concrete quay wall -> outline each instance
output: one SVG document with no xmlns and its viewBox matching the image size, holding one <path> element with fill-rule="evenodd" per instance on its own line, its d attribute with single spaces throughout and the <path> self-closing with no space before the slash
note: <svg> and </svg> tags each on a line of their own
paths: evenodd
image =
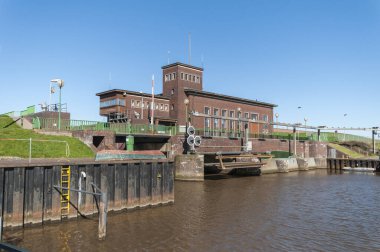
<svg viewBox="0 0 380 252">
<path fill-rule="evenodd" d="M 327 168 L 327 163 L 326 158 L 280 158 L 276 159 L 270 159 L 265 165 L 261 167 L 261 170 L 262 174 L 277 173 L 295 171 L 307 170 L 311 169 L 320 168 Z"/>
<path fill-rule="evenodd" d="M 4 228 L 19 227 L 61 220 L 61 196 L 60 191 L 53 187 L 61 184 L 61 168 L 67 165 L 71 166 L 70 183 L 70 188 L 93 192 L 92 183 L 108 193 L 108 211 L 117 211 L 157 205 L 174 202 L 174 168 L 173 163 L 163 159 L 162 161 L 145 161 L 87 162 L 59 162 L 23 164 L 10 162 L 5 165 L 0 164 L 0 211 L 2 216 Z M 70 209 L 68 219 L 75 219 L 81 215 L 86 216 L 98 214 L 98 199 L 94 195 L 75 192 L 70 192 Z M 86 179 L 83 179 L 83 171 L 86 175 Z"/>
</svg>

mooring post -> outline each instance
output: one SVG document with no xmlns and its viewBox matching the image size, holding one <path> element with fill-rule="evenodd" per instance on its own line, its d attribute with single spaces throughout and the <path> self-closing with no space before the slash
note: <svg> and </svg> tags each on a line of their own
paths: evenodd
<svg viewBox="0 0 380 252">
<path fill-rule="evenodd" d="M 98 237 L 100 240 L 105 239 L 106 235 L 106 231 L 107 219 L 108 202 L 107 191 L 102 191 L 100 198 L 99 211 L 99 220 L 98 233 Z"/>
</svg>

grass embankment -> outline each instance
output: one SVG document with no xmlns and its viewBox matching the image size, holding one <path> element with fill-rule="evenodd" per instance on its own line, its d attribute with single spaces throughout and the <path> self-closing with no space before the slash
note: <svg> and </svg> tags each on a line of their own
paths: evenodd
<svg viewBox="0 0 380 252">
<path fill-rule="evenodd" d="M 365 156 L 352 150 L 342 146 L 338 144 L 330 143 L 329 142 L 329 146 L 335 149 L 352 158 L 364 158 Z"/>
<path fill-rule="evenodd" d="M 64 136 L 51 136 L 37 133 L 32 130 L 21 129 L 9 116 L 0 115 L 0 156 L 15 157 L 20 157 L 24 158 L 29 157 L 29 141 L 11 140 L 3 140 L 6 139 L 28 139 L 32 138 L 32 158 L 53 158 L 66 157 L 66 143 L 62 142 L 40 142 L 37 140 L 44 140 L 65 141 L 68 143 L 70 152 L 69 158 L 75 158 L 94 157 L 94 154 L 88 146 L 76 138 Z"/>
</svg>

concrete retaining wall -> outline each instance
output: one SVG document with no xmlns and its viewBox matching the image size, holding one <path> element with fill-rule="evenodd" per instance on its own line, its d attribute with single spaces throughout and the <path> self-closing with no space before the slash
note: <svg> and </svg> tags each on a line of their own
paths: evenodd
<svg viewBox="0 0 380 252">
<path fill-rule="evenodd" d="M 278 159 L 272 159 L 267 162 L 261 169 L 263 175 L 264 174 L 282 172 L 305 170 L 317 168 L 326 168 L 327 166 L 326 159 L 324 158 L 280 158 Z"/>
<path fill-rule="evenodd" d="M 175 158 L 175 180 L 194 181 L 203 181 L 204 179 L 204 156 L 202 155 L 194 154 L 191 154 L 187 155 L 177 155 Z"/>
</svg>

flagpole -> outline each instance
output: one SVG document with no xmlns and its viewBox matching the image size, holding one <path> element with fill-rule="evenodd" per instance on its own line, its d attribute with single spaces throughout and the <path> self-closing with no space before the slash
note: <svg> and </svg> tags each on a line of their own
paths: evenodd
<svg viewBox="0 0 380 252">
<path fill-rule="evenodd" d="M 154 100 L 154 75 L 152 75 L 152 101 L 151 105 L 152 103 L 151 114 L 151 125 L 155 124 L 154 123 L 154 111 L 155 107 Z"/>
</svg>

